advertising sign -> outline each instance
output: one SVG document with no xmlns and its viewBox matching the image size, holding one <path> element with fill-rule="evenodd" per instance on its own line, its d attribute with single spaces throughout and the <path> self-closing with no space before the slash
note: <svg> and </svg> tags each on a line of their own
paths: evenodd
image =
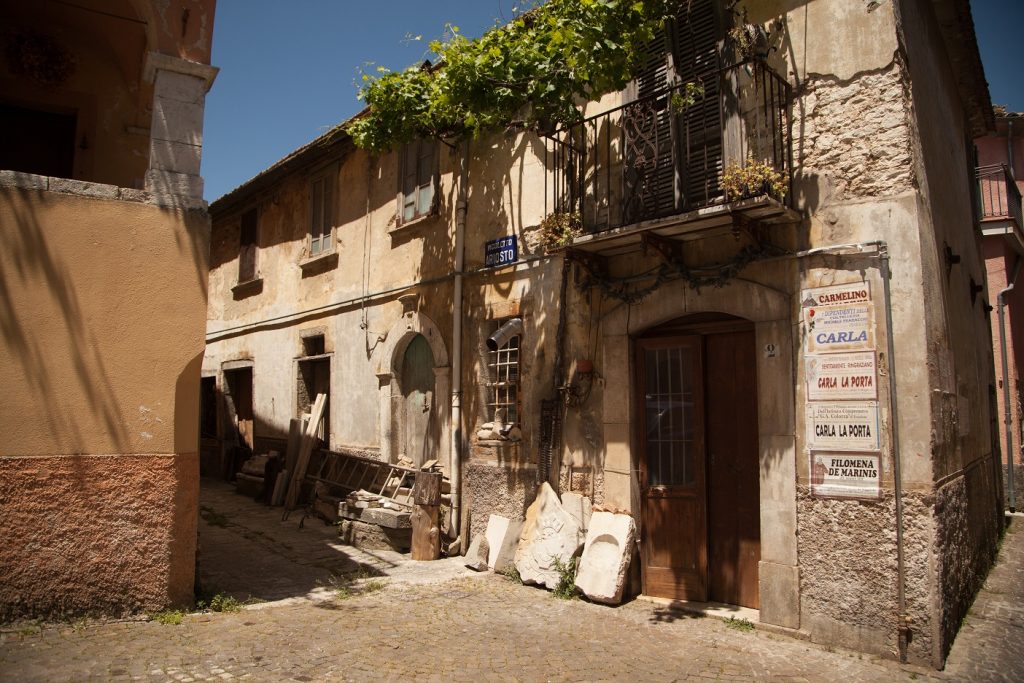
<svg viewBox="0 0 1024 683">
<path fill-rule="evenodd" d="M 878 402 L 866 401 L 855 403 L 812 403 L 807 405 L 807 443 L 812 450 L 825 449 L 860 451 L 877 451 L 879 447 L 879 435 Z"/>
<path fill-rule="evenodd" d="M 802 291 L 801 298 L 806 335 L 807 352 L 815 352 L 866 350 L 874 348 L 873 306 L 871 302 L 870 289 L 866 281 L 852 284 L 807 289 Z"/>
<path fill-rule="evenodd" d="M 516 262 L 518 258 L 517 241 L 516 235 L 505 237 L 485 242 L 485 267 L 493 267 L 507 265 Z"/>
<path fill-rule="evenodd" d="M 806 354 L 806 367 L 807 399 L 813 401 L 864 400 L 877 400 L 877 377 L 875 353 L 871 351 L 850 353 L 814 354 Z"/>
<path fill-rule="evenodd" d="M 880 456 L 876 453 L 853 453 L 812 451 L 810 463 L 812 494 L 818 497 L 826 497 L 876 499 L 880 497 Z"/>
<path fill-rule="evenodd" d="M 847 284 L 805 289 L 801 293 L 802 308 L 822 308 L 855 304 L 865 304 L 871 302 L 870 287 L 867 281 Z"/>
</svg>

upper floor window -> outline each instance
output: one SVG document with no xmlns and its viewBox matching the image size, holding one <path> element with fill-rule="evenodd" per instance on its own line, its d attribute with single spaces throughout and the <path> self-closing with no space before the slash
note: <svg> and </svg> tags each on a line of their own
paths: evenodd
<svg viewBox="0 0 1024 683">
<path fill-rule="evenodd" d="M 258 209 L 254 207 L 246 211 L 241 217 L 240 236 L 239 262 L 238 283 L 245 283 L 256 279 L 257 269 L 258 237 Z"/>
<path fill-rule="evenodd" d="M 332 238 L 334 213 L 334 186 L 335 174 L 333 167 L 318 174 L 311 179 L 310 192 L 311 205 L 310 212 L 310 234 L 309 253 L 311 257 L 330 252 L 333 248 Z"/>
<path fill-rule="evenodd" d="M 399 203 L 399 223 L 407 222 L 429 214 L 435 209 L 435 196 L 437 168 L 437 141 L 430 139 L 422 139 L 408 143 L 401 152 L 400 185 L 398 197 Z"/>
</svg>

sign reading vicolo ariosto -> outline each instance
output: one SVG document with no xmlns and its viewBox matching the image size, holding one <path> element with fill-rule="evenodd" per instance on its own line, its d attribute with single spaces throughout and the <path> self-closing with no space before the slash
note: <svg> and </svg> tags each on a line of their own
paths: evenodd
<svg viewBox="0 0 1024 683">
<path fill-rule="evenodd" d="M 864 453 L 822 452 L 812 450 L 810 466 L 812 495 L 819 497 L 858 498 L 863 499 L 878 499 L 880 495 L 881 472 L 880 467 L 880 455 Z"/>
<path fill-rule="evenodd" d="M 872 400 L 877 398 L 877 378 L 875 354 L 872 350 L 865 352 L 820 354 L 809 354 L 805 356 L 806 366 L 805 370 L 808 399 L 812 401 L 861 400 Z"/>
<path fill-rule="evenodd" d="M 807 352 L 817 352 L 867 350 L 874 348 L 873 307 L 870 300 L 870 290 L 866 282 L 802 290 L 801 296 Z"/>
<path fill-rule="evenodd" d="M 868 451 L 875 451 L 879 450 L 878 403 L 873 401 L 866 401 L 857 403 L 811 403 L 807 405 L 807 442 L 811 449 L 826 449 Z"/>
</svg>

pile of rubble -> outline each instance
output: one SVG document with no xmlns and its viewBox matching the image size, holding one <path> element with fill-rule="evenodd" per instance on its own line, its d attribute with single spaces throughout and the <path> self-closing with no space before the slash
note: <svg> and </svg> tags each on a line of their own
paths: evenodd
<svg viewBox="0 0 1024 683">
<path fill-rule="evenodd" d="M 524 583 L 538 585 L 553 589 L 559 584 L 564 568 L 572 565 L 574 558 L 579 557 L 575 578 L 575 588 L 592 601 L 618 605 L 622 600 L 635 545 L 636 527 L 631 515 L 592 507 L 589 498 L 570 492 L 564 493 L 560 499 L 548 483 L 543 483 L 522 522 L 495 515 L 490 516 L 485 534 L 474 537 L 467 554 L 467 566 L 475 570 L 507 573 L 513 565 Z"/>
</svg>

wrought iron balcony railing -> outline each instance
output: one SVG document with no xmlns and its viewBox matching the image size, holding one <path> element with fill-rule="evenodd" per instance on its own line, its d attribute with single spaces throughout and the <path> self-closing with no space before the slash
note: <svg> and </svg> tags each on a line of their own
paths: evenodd
<svg viewBox="0 0 1024 683">
<path fill-rule="evenodd" d="M 1021 193 L 1012 175 L 1006 165 L 996 164 L 976 168 L 976 174 L 978 183 L 980 220 L 984 221 L 996 219 L 1013 220 L 1018 228 L 1024 228 L 1024 221 L 1022 221 L 1022 206 Z"/>
<path fill-rule="evenodd" d="M 684 213 L 727 201 L 722 181 L 725 170 L 733 164 L 744 166 L 748 159 L 766 163 L 781 175 L 789 198 L 792 163 L 790 104 L 791 89 L 787 81 L 761 61 L 749 61 L 706 74 L 697 81 L 697 88 L 684 84 L 660 90 L 594 116 L 545 138 L 545 163 L 550 175 L 545 190 L 545 212 L 579 213 L 585 231 L 591 233 Z"/>
</svg>

